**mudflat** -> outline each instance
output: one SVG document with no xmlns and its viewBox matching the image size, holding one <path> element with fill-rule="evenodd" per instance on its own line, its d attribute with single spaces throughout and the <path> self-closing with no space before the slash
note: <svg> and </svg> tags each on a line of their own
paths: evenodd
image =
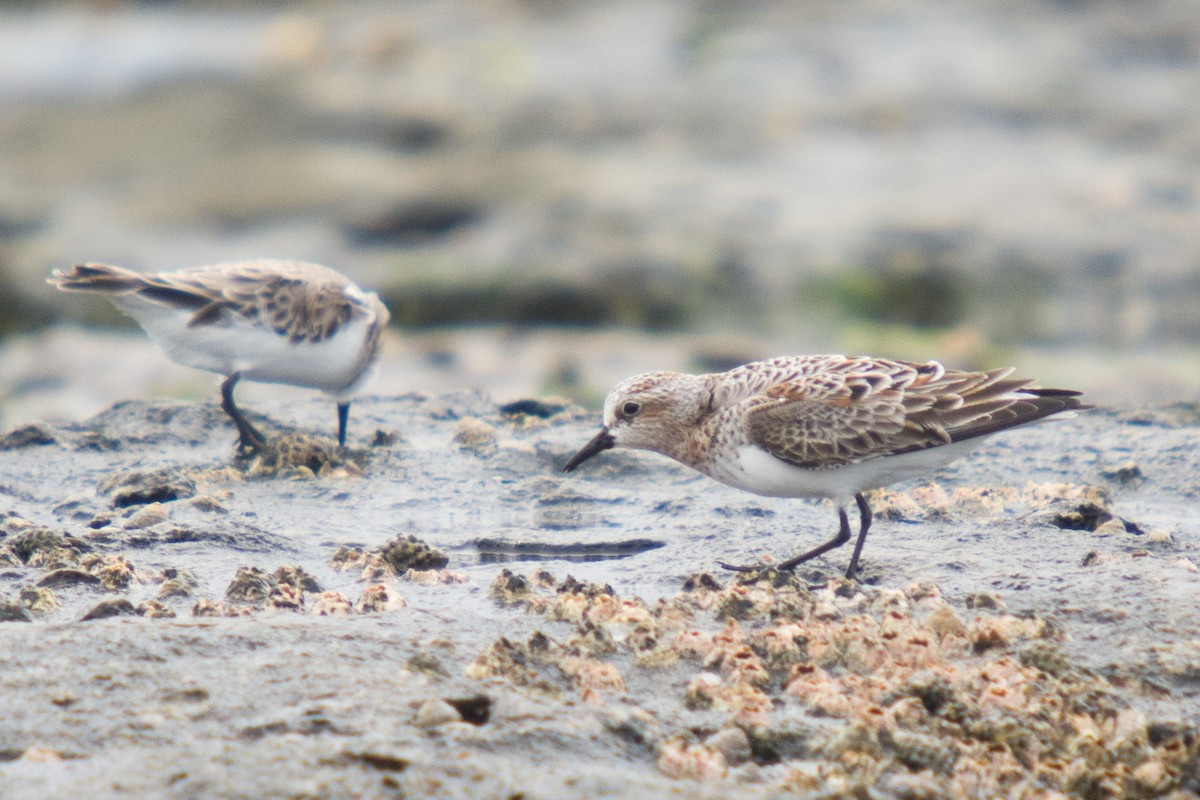
<svg viewBox="0 0 1200 800">
<path fill-rule="evenodd" d="M 93 797 L 549 797 L 757 796 L 873 787 L 885 797 L 937 792 L 954 797 L 1041 788 L 1079 794 L 1102 787 L 1149 796 L 1200 790 L 1197 750 L 1200 578 L 1194 528 L 1200 468 L 1200 408 L 1182 404 L 1135 410 L 1098 409 L 1071 420 L 1005 433 L 929 480 L 873 494 L 877 520 L 865 550 L 861 584 L 840 578 L 849 552 L 836 551 L 796 573 L 738 577 L 714 562 L 783 559 L 828 537 L 834 516 L 826 504 L 762 498 L 726 488 L 649 453 L 613 452 L 567 476 L 560 466 L 595 430 L 598 413 L 546 396 L 510 404 L 473 392 L 366 396 L 356 403 L 350 448 L 335 449 L 331 404 L 315 399 L 256 400 L 247 410 L 280 445 L 269 458 L 236 459 L 231 425 L 214 402 L 123 401 L 80 423 L 19 425 L 0 440 L 0 795 L 10 799 L 88 794 Z"/>
</svg>

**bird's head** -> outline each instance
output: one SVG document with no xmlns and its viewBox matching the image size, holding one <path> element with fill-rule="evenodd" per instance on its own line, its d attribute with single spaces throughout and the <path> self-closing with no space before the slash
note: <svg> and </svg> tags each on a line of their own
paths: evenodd
<svg viewBox="0 0 1200 800">
<path fill-rule="evenodd" d="M 669 455 L 677 452 L 685 437 L 687 427 L 698 421 L 706 411 L 706 392 L 702 377 L 672 372 L 652 372 L 626 379 L 613 388 L 606 398 L 602 427 L 599 433 L 567 462 L 563 470 L 569 472 L 591 457 L 605 450 L 617 447 L 649 450 Z"/>
</svg>

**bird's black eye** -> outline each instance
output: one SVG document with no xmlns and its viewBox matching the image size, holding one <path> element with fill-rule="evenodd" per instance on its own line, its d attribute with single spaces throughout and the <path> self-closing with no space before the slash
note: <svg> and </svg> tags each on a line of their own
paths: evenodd
<svg viewBox="0 0 1200 800">
<path fill-rule="evenodd" d="M 641 404 L 633 401 L 628 401 L 622 407 L 622 412 L 624 416 L 632 417 L 640 412 L 641 408 Z"/>
</svg>

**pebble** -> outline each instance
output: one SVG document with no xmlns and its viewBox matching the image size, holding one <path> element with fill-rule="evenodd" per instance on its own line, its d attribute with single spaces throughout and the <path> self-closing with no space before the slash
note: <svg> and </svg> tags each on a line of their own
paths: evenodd
<svg viewBox="0 0 1200 800">
<path fill-rule="evenodd" d="M 497 442 L 498 436 L 495 427 L 475 417 L 464 417 L 457 422 L 453 441 L 463 449 L 482 455 L 492 454 L 497 448 Z"/>
<path fill-rule="evenodd" d="M 89 621 L 118 616 L 135 616 L 137 611 L 130 601 L 124 598 L 113 598 L 101 602 L 95 605 L 81 617 L 79 621 Z"/>
<path fill-rule="evenodd" d="M 567 409 L 567 402 L 559 398 L 538 399 L 528 398 L 518 400 L 501 405 L 498 410 L 503 414 L 518 416 L 531 416 L 546 419 Z"/>
<path fill-rule="evenodd" d="M 61 602 L 55 592 L 49 588 L 38 588 L 30 586 L 25 586 L 20 590 L 19 597 L 21 603 L 34 613 L 42 613 L 59 607 Z"/>
<path fill-rule="evenodd" d="M 29 610 L 24 607 L 20 602 L 8 600 L 0 601 L 0 622 L 33 622 L 33 617 Z"/>
<path fill-rule="evenodd" d="M 101 577 L 80 569 L 64 568 L 54 570 L 48 573 L 37 582 L 36 586 L 42 588 L 58 588 L 83 585 L 88 586 L 98 586 L 101 582 Z"/>
<path fill-rule="evenodd" d="M 1126 532 L 1125 524 L 1118 518 L 1112 518 L 1102 523 L 1095 528 L 1093 533 L 1098 536 L 1104 536 L 1122 534 Z"/>
<path fill-rule="evenodd" d="M 169 520 L 169 513 L 162 502 L 154 502 L 143 507 L 131 516 L 124 524 L 124 529 L 133 530 L 147 528 Z"/>
<path fill-rule="evenodd" d="M 206 512 L 224 514 L 229 513 L 224 506 L 216 497 L 206 494 L 198 495 L 191 500 L 191 505 L 197 509 Z"/>
<path fill-rule="evenodd" d="M 726 727 L 708 737 L 704 742 L 705 746 L 722 754 L 729 765 L 739 765 L 749 760 L 752 756 L 751 744 L 749 738 L 740 727 Z"/>
<path fill-rule="evenodd" d="M 48 748 L 34 746 L 26 749 L 21 756 L 21 760 L 30 763 L 44 764 L 63 761 L 65 757 L 62 752 Z"/>
<path fill-rule="evenodd" d="M 1172 778 L 1162 762 L 1155 760 L 1148 760 L 1133 769 L 1130 777 L 1146 795 L 1150 796 L 1159 794 L 1169 789 Z"/>
<path fill-rule="evenodd" d="M 163 572 L 164 579 L 160 586 L 157 598 L 162 600 L 174 597 L 190 597 L 198 582 L 189 572 L 169 568 Z"/>
<path fill-rule="evenodd" d="M 941 638 L 951 635 L 964 635 L 966 631 L 966 626 L 961 617 L 951 606 L 943 604 L 931 612 L 926 620 L 926 625 L 937 635 Z"/>
<path fill-rule="evenodd" d="M 439 698 L 432 698 L 424 702 L 417 711 L 414 722 L 416 727 L 426 729 L 438 727 L 454 722 L 461 721 L 462 717 L 458 710 L 445 701 Z"/>
<path fill-rule="evenodd" d="M 1111 552 L 1103 552 L 1094 550 L 1088 552 L 1081 561 L 1081 565 L 1086 567 L 1101 566 L 1116 563 L 1123 560 L 1121 556 Z"/>
</svg>

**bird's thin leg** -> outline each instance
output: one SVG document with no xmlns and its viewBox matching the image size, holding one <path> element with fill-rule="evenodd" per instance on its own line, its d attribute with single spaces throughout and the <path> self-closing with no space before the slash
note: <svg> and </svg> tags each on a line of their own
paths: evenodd
<svg viewBox="0 0 1200 800">
<path fill-rule="evenodd" d="M 796 566 L 819 556 L 828 551 L 839 547 L 845 544 L 850 540 L 851 534 L 848 517 L 844 508 L 839 506 L 838 511 L 840 523 L 839 531 L 834 538 L 819 546 L 798 556 L 779 564 L 776 568 L 780 570 L 793 570 Z M 718 562 L 721 567 L 728 570 L 742 572 L 758 572 L 764 569 L 766 565 L 732 565 L 722 562 Z"/>
<path fill-rule="evenodd" d="M 260 432 L 252 426 L 236 406 L 233 397 L 233 390 L 240 378 L 240 373 L 234 372 L 221 384 L 222 404 L 223 410 L 230 416 L 238 430 L 239 436 L 239 447 L 244 447 L 256 452 L 265 447 L 266 441 Z"/>
<path fill-rule="evenodd" d="M 860 528 L 852 556 L 846 575 L 847 579 L 854 580 L 856 576 L 858 563 L 872 519 L 872 512 L 865 498 L 861 493 L 856 493 L 855 499 L 860 511 Z"/>
<path fill-rule="evenodd" d="M 338 424 L 338 445 L 344 447 L 345 441 L 348 418 L 348 413 L 350 405 L 349 401 L 337 404 Z"/>
</svg>

